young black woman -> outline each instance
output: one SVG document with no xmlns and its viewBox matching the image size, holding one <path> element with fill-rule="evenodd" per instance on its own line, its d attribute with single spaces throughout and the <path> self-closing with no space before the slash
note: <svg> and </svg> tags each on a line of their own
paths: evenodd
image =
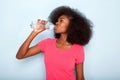
<svg viewBox="0 0 120 80">
<path fill-rule="evenodd" d="M 49 17 L 49 21 L 53 23 L 55 25 L 54 30 L 55 38 L 48 38 L 39 42 L 39 43 L 32 47 L 29 47 L 33 39 L 39 34 L 45 30 L 46 30 L 46 28 L 45 26 L 47 22 L 44 20 L 42 20 L 38 19 L 36 26 L 36 28 L 34 29 L 26 40 L 19 49 L 17 54 L 16 57 L 16 58 L 21 59 L 29 57 L 37 54 L 41 52 L 45 53 L 44 54 L 44 59 L 46 70 L 46 80 L 84 80 L 84 73 L 83 69 L 84 57 L 84 50 L 83 46 L 87 44 L 89 41 L 91 37 L 92 33 L 92 26 L 89 20 L 81 13 L 77 10 L 69 7 L 67 6 L 60 6 L 52 11 Z M 74 67 L 76 71 L 76 78 L 74 75 Z"/>
</svg>

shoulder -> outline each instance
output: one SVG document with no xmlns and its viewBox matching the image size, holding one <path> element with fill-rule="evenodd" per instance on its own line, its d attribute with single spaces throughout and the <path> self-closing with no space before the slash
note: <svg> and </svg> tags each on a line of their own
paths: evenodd
<svg viewBox="0 0 120 80">
<path fill-rule="evenodd" d="M 53 38 L 47 38 L 40 41 L 41 42 L 46 43 L 50 43 L 55 41 L 57 39 Z"/>
<path fill-rule="evenodd" d="M 78 44 L 74 44 L 74 48 L 77 50 L 83 49 L 84 47 L 83 46 Z"/>
<path fill-rule="evenodd" d="M 78 44 L 74 44 L 74 52 L 77 54 L 81 54 L 79 53 L 83 54 L 84 52 L 84 47 L 83 46 Z"/>
<path fill-rule="evenodd" d="M 45 39 L 44 39 L 40 41 L 39 40 L 38 46 L 45 46 L 54 42 L 55 39 L 53 38 L 47 38 Z"/>
<path fill-rule="evenodd" d="M 83 46 L 78 44 L 74 44 L 74 50 L 75 48 L 74 52 L 75 62 L 77 64 L 84 62 L 84 58 L 85 54 L 84 56 L 84 50 Z"/>
</svg>

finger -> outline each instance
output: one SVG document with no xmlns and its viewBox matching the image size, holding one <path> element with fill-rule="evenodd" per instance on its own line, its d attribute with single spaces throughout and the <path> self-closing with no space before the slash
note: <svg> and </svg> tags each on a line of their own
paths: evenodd
<svg viewBox="0 0 120 80">
<path fill-rule="evenodd" d="M 43 20 L 40 22 L 44 25 L 47 23 L 45 22 L 47 21 Z"/>
<path fill-rule="evenodd" d="M 46 23 L 42 20 L 42 22 L 40 23 L 44 24 Z"/>
<path fill-rule="evenodd" d="M 38 19 L 37 24 L 40 24 L 41 23 L 41 19 Z"/>
<path fill-rule="evenodd" d="M 47 24 L 47 21 L 45 21 L 45 24 Z"/>
<path fill-rule="evenodd" d="M 39 22 L 41 19 L 38 19 Z"/>
</svg>

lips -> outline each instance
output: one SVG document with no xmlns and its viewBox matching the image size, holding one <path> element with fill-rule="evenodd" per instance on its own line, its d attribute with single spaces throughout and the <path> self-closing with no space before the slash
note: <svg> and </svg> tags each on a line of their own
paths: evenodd
<svg viewBox="0 0 120 80">
<path fill-rule="evenodd" d="M 59 27 L 57 26 L 55 26 L 54 29 L 55 30 Z"/>
</svg>

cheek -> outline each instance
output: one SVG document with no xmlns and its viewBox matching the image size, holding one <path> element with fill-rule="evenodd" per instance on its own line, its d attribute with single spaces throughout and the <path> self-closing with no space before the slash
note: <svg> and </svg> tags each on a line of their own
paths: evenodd
<svg viewBox="0 0 120 80">
<path fill-rule="evenodd" d="M 55 33 L 66 33 L 67 29 L 67 27 L 63 26 L 61 26 L 53 31 L 57 32 Z"/>
<path fill-rule="evenodd" d="M 66 32 L 67 31 L 67 27 L 66 26 L 62 26 L 61 29 L 61 31 Z"/>
<path fill-rule="evenodd" d="M 66 24 L 61 24 L 53 30 L 57 33 L 66 33 L 68 28 L 68 25 Z"/>
<path fill-rule="evenodd" d="M 61 25 L 61 30 L 65 32 L 67 31 L 68 27 L 68 25 L 63 25 L 62 27 Z"/>
</svg>

